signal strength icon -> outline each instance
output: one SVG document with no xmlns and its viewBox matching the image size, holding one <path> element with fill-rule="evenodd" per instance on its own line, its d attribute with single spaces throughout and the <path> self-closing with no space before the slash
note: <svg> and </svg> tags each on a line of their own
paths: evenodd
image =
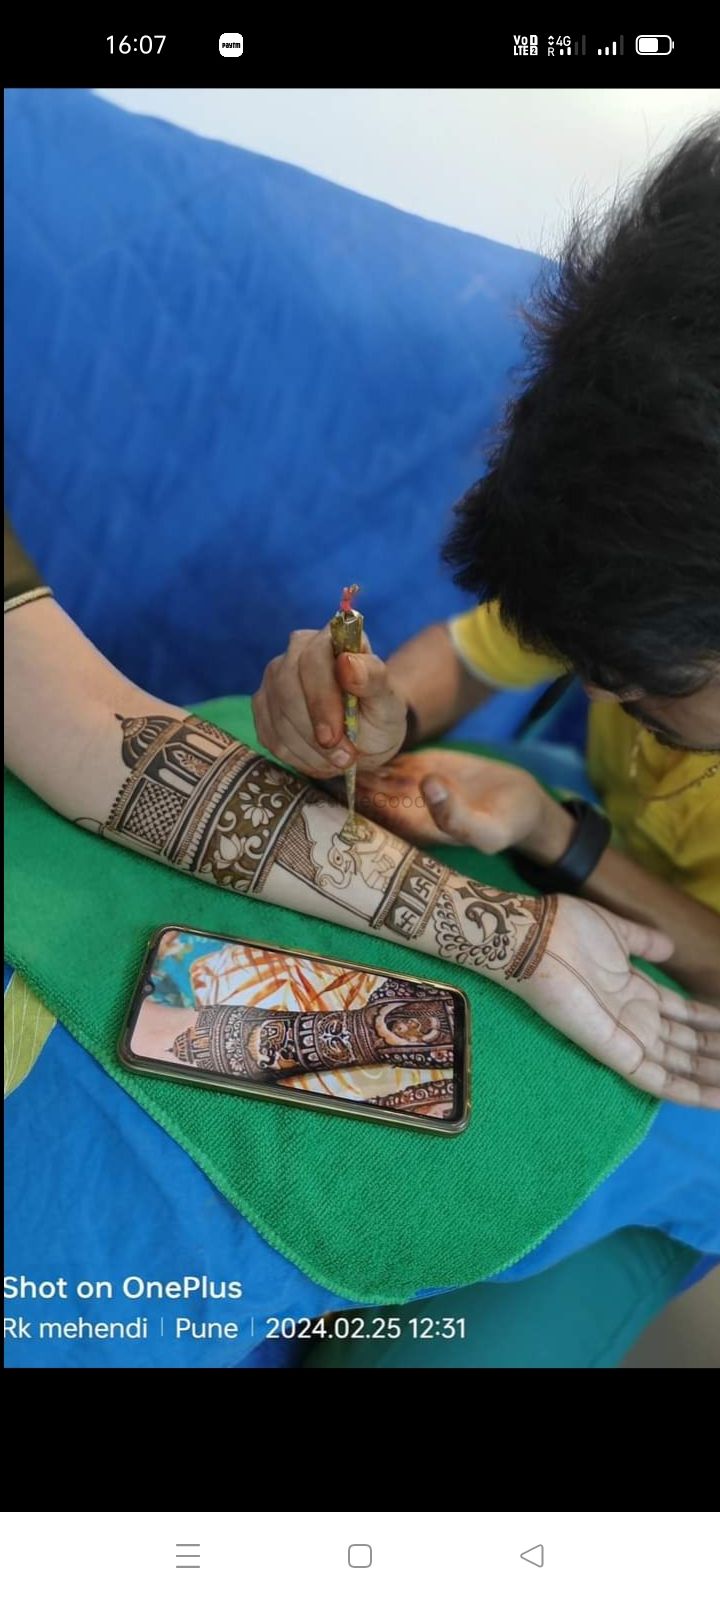
<svg viewBox="0 0 720 1600">
<path fill-rule="evenodd" d="M 568 36 L 558 37 L 548 42 L 548 57 L 553 59 L 556 55 L 567 57 L 582 55 L 586 55 L 586 35 L 573 39 Z"/>
<path fill-rule="evenodd" d="M 618 41 L 614 41 L 609 45 L 598 47 L 597 52 L 599 56 L 615 56 L 624 54 L 624 38 L 622 35 Z"/>
</svg>

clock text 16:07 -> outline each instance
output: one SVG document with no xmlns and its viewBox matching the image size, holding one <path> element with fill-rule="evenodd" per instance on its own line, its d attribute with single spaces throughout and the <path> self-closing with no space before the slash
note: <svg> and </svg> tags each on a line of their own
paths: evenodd
<svg viewBox="0 0 720 1600">
<path fill-rule="evenodd" d="M 140 53 L 148 55 L 154 52 L 159 55 L 162 50 L 167 36 L 161 35 L 144 35 L 134 38 L 124 35 L 117 44 L 117 53 L 122 54 L 132 53 L 138 49 Z M 116 36 L 110 35 L 106 39 L 109 45 L 111 54 L 116 53 Z"/>
</svg>

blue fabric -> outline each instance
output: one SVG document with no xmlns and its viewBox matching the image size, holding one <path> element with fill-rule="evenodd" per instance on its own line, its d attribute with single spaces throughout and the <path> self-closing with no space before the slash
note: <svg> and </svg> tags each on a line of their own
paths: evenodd
<svg viewBox="0 0 720 1600">
<path fill-rule="evenodd" d="M 439 563 L 439 541 L 453 503 L 482 470 L 481 439 L 495 422 L 520 350 L 517 303 L 526 297 L 541 262 L 536 255 L 417 218 L 286 165 L 111 106 L 88 91 L 13 90 L 6 95 L 6 497 L 18 530 L 62 605 L 117 666 L 152 692 L 181 704 L 255 689 L 266 661 L 283 649 L 291 628 L 324 624 L 344 583 L 359 581 L 373 645 L 384 654 L 419 628 L 468 605 Z M 470 725 L 492 738 L 511 733 L 535 695 L 505 695 Z"/>
<path fill-rule="evenodd" d="M 43 1302 L 6 1302 L 6 1313 L 36 1317 L 40 1305 L 44 1318 L 129 1321 L 140 1314 L 149 1318 L 148 1339 L 141 1341 L 8 1341 L 4 1358 L 8 1367 L 227 1367 L 239 1363 L 263 1338 L 265 1316 L 314 1315 L 344 1302 L 313 1283 L 268 1245 L 211 1184 L 186 1153 L 126 1095 L 59 1023 L 53 1030 L 31 1074 L 6 1102 L 6 1215 L 5 1273 L 43 1280 L 68 1279 L 68 1298 Z M 198 1295 L 186 1301 L 123 1298 L 121 1287 L 126 1275 L 162 1281 L 181 1279 L 187 1274 L 243 1283 L 242 1300 L 218 1300 Z M 239 1339 L 175 1340 L 174 1318 L 189 1315 L 198 1323 L 235 1321 L 240 1327 Z M 112 1299 L 80 1299 L 72 1287 L 79 1281 L 109 1280 L 116 1290 Z M 280 1343 L 276 1352 L 279 1362 L 290 1352 Z"/>
<path fill-rule="evenodd" d="M 5 1346 L 7 1366 L 185 1366 L 284 1365 L 294 1360 L 292 1349 L 278 1341 L 261 1348 L 265 1316 L 313 1316 L 344 1303 L 313 1283 L 269 1246 L 217 1192 L 189 1159 L 58 1023 L 31 1074 L 6 1103 L 6 1272 L 44 1279 L 111 1279 L 118 1285 L 127 1273 L 163 1280 L 204 1273 L 218 1281 L 241 1279 L 245 1290 L 241 1303 L 197 1298 L 190 1307 L 195 1321 L 235 1320 L 242 1326 L 240 1339 L 176 1342 L 168 1335 L 168 1317 L 192 1313 L 177 1302 L 104 1300 L 93 1307 L 73 1294 L 64 1302 L 48 1302 L 46 1315 L 69 1320 L 80 1315 L 124 1319 L 143 1311 L 150 1319 L 148 1340 L 142 1343 L 16 1343 Z M 626 1225 L 654 1227 L 703 1252 L 720 1255 L 720 1117 L 665 1103 L 644 1142 L 558 1230 L 497 1281 L 527 1278 Z M 160 1309 L 166 1313 L 165 1336 L 160 1337 Z"/>
<path fill-rule="evenodd" d="M 526 1258 L 494 1281 L 513 1281 L 542 1270 L 591 1243 L 625 1226 L 641 1226 L 658 1230 L 705 1253 L 720 1254 L 720 1119 L 715 1113 L 664 1103 L 644 1142 L 555 1232 Z"/>
<path fill-rule="evenodd" d="M 699 1282 L 720 1265 L 720 1255 L 705 1255 L 698 1258 L 693 1268 L 683 1283 L 679 1292 L 684 1293 Z"/>
</svg>

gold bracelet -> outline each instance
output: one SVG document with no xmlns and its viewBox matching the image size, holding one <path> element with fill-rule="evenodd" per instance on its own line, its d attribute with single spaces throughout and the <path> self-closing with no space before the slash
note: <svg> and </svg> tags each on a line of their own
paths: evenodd
<svg viewBox="0 0 720 1600">
<path fill-rule="evenodd" d="M 43 597 L 53 597 L 53 591 L 47 586 L 41 586 L 4 601 L 4 610 L 6 613 L 25 604 Z"/>
</svg>

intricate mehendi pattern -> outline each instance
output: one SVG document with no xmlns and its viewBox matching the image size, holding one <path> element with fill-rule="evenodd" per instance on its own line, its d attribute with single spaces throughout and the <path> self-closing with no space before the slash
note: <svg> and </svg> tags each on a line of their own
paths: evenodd
<svg viewBox="0 0 720 1600">
<path fill-rule="evenodd" d="M 277 863 L 307 882 L 337 898 L 354 881 L 360 880 L 370 890 L 384 892 L 391 881 L 398 867 L 412 852 L 404 841 L 384 833 L 362 816 L 347 817 L 340 829 L 336 828 L 338 804 L 323 795 L 306 790 L 306 798 L 312 807 L 295 813 L 278 846 Z"/>
<path fill-rule="evenodd" d="M 223 1005 L 201 1008 L 193 1028 L 179 1035 L 172 1047 L 176 1059 L 212 1071 L 264 1082 L 288 1075 L 388 1064 L 404 1067 L 449 1067 L 453 1065 L 453 997 L 443 990 L 415 985 L 411 994 L 387 979 L 366 1005 L 345 1011 L 311 1012 L 279 1011 L 264 1007 Z"/>
<path fill-rule="evenodd" d="M 148 853 L 162 857 L 182 870 L 211 878 L 215 883 L 242 893 L 256 892 L 261 886 L 269 852 L 307 788 L 301 781 L 240 744 L 212 725 L 192 716 L 182 721 L 163 716 L 122 720 L 122 758 L 131 771 L 119 793 L 103 830 Z"/>
<path fill-rule="evenodd" d="M 407 940 L 416 939 L 428 922 L 434 907 L 450 876 L 450 870 L 431 858 L 410 849 L 402 862 L 372 921 L 372 927 L 384 927 Z"/>
<path fill-rule="evenodd" d="M 436 1115 L 442 1113 L 448 1117 L 453 1111 L 455 1096 L 454 1081 L 452 1077 L 409 1086 L 384 1095 L 367 1098 L 367 1104 L 395 1110 L 430 1111 Z"/>
<path fill-rule="evenodd" d="M 520 980 L 533 976 L 545 951 L 556 912 L 556 897 L 531 898 L 512 894 L 467 880 L 456 886 L 454 898 L 446 891 L 439 898 L 433 915 L 440 955 L 459 963 L 479 968 L 502 969 L 506 978 Z M 479 940 L 472 937 L 473 927 L 479 931 Z"/>
<path fill-rule="evenodd" d="M 289 874 L 385 936 L 408 942 L 421 940 L 425 948 L 448 959 L 518 980 L 531 977 L 543 957 L 555 914 L 556 901 L 509 894 L 466 879 L 360 815 L 351 824 L 334 799 L 241 744 L 210 723 L 191 715 L 184 719 L 159 715 L 119 718 L 123 762 L 129 770 L 101 832 L 141 852 L 237 893 L 260 894 L 273 868 Z"/>
</svg>

